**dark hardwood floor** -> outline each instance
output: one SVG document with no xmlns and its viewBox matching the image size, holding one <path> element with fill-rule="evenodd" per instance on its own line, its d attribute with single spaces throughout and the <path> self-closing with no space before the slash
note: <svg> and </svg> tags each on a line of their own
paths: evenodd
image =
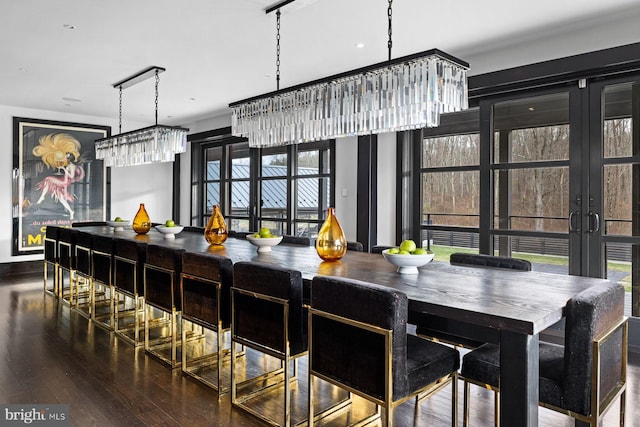
<svg viewBox="0 0 640 427">
<path fill-rule="evenodd" d="M 43 292 L 42 273 L 4 275 L 0 289 L 0 352 L 0 403 L 31 404 L 69 404 L 72 426 L 260 426 L 265 425 L 253 417 L 231 407 L 228 395 L 219 400 L 216 392 L 149 356 L 140 348 L 136 349 L 95 325 L 60 301 Z M 417 410 L 413 400 L 402 405 L 396 412 L 396 426 L 450 426 L 450 390 L 446 389 L 430 398 L 420 401 Z M 631 353 L 628 380 L 626 426 L 640 426 L 640 410 L 635 404 L 640 393 L 640 357 Z M 472 426 L 493 426 L 492 392 L 472 386 Z M 540 426 L 573 426 L 573 419 L 540 408 Z M 604 420 L 605 427 L 618 425 L 617 403 Z M 305 397 L 300 394 L 294 406 L 294 419 L 304 414 Z M 306 383 L 306 372 L 303 359 L 300 364 L 300 382 Z M 462 416 L 462 386 L 460 382 L 459 413 Z M 331 425 L 344 425 L 344 418 L 338 418 Z"/>
</svg>

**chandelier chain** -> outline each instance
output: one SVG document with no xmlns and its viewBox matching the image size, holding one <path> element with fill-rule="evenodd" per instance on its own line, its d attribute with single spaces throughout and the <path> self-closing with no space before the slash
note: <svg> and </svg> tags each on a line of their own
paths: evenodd
<svg viewBox="0 0 640 427">
<path fill-rule="evenodd" d="M 388 16 L 388 59 L 391 60 L 392 54 L 392 6 L 393 0 L 388 0 L 388 8 L 387 12 Z"/>
<path fill-rule="evenodd" d="M 123 93 L 123 89 L 121 85 L 119 88 L 119 132 L 117 133 L 122 133 L 122 107 Z"/>
<path fill-rule="evenodd" d="M 277 30 L 276 42 L 277 40 L 276 51 L 276 78 L 277 90 L 281 89 L 280 88 L 280 50 L 281 52 L 280 43 L 281 14 L 279 8 L 276 13 L 277 18 L 277 22 L 276 26 Z"/>
<path fill-rule="evenodd" d="M 159 87 L 159 73 L 157 69 L 156 68 L 155 75 L 155 124 L 158 125 L 158 107 Z"/>
</svg>

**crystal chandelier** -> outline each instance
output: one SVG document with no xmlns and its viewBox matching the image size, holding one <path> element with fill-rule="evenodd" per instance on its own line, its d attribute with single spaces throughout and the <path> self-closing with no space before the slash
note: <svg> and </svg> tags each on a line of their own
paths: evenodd
<svg viewBox="0 0 640 427">
<path fill-rule="evenodd" d="M 435 49 L 391 60 L 391 0 L 389 0 L 388 14 L 389 18 L 389 61 L 354 70 L 282 90 L 236 102 L 229 105 L 232 110 L 232 135 L 247 137 L 250 147 L 268 147 L 350 136 L 397 131 L 439 126 L 439 116 L 443 113 L 453 112 L 468 108 L 467 83 L 468 63 L 439 50 Z M 279 67 L 279 43 L 277 63 Z M 279 41 L 279 19 L 278 15 L 278 37 Z"/>
<path fill-rule="evenodd" d="M 175 154 L 186 152 L 187 135 L 188 129 L 184 128 L 158 125 L 158 95 L 159 73 L 166 69 L 158 67 L 150 67 L 134 75 L 113 85 L 120 92 L 119 113 L 119 134 L 95 141 L 96 158 L 104 160 L 106 167 L 117 167 L 139 165 L 153 163 L 175 161 Z M 122 133 L 122 90 L 148 78 L 155 74 L 155 125 L 133 131 Z"/>
</svg>

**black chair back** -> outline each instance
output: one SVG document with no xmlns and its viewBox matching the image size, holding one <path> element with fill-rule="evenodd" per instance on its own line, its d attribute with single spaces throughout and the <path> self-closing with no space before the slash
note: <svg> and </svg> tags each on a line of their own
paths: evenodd
<svg viewBox="0 0 640 427">
<path fill-rule="evenodd" d="M 363 244 L 359 242 L 355 241 L 348 241 L 347 244 L 347 250 L 355 251 L 359 252 L 363 252 Z"/>
<path fill-rule="evenodd" d="M 92 258 L 91 256 L 92 273 L 93 279 L 105 285 L 110 286 L 113 281 L 112 275 L 113 271 L 113 257 L 115 241 L 112 237 L 96 235 L 92 235 Z"/>
<path fill-rule="evenodd" d="M 171 313 L 174 308 L 177 312 L 181 310 L 181 303 L 179 282 L 181 271 L 183 249 L 172 248 L 160 245 L 147 244 L 146 258 L 144 269 L 144 288 L 145 302 L 157 307 L 167 312 Z"/>
<path fill-rule="evenodd" d="M 253 233 L 247 232 L 243 232 L 239 231 L 229 230 L 228 232 L 228 236 L 231 237 L 239 239 L 246 239 L 246 236 Z"/>
<path fill-rule="evenodd" d="M 246 340 L 281 354 L 285 353 L 287 342 L 289 343 L 290 354 L 295 355 L 307 351 L 306 320 L 302 302 L 303 288 L 301 275 L 299 271 L 287 269 L 275 265 L 252 262 L 239 262 L 234 264 L 232 297 L 233 305 L 233 338 L 239 341 Z M 267 298 L 277 298 L 280 302 L 273 301 Z M 288 326 L 288 331 L 283 328 L 285 322 Z"/>
<path fill-rule="evenodd" d="M 49 263 L 53 263 L 54 264 L 58 262 L 57 255 L 58 236 L 60 227 L 56 226 L 47 226 L 46 228 L 44 242 L 44 260 Z"/>
<path fill-rule="evenodd" d="M 200 233 L 204 234 L 205 229 L 204 227 L 194 226 L 184 226 L 183 231 L 186 232 Z"/>
<path fill-rule="evenodd" d="M 283 235 L 282 243 L 284 243 L 302 245 L 310 246 L 311 244 L 311 239 L 307 237 L 296 236 L 288 235 Z"/>
<path fill-rule="evenodd" d="M 75 249 L 76 269 L 77 273 L 89 278 L 92 274 L 91 265 L 91 253 L 93 245 L 93 238 L 91 234 L 80 230 L 76 234 L 76 244 Z"/>
<path fill-rule="evenodd" d="M 407 296 L 403 293 L 387 287 L 352 280 L 318 276 L 313 279 L 311 290 L 311 308 L 392 331 L 392 347 L 393 397 L 406 395 L 408 390 L 406 364 L 407 354 L 406 318 L 408 307 Z M 386 351 L 384 335 L 369 331 L 322 316 L 312 314 L 312 347 L 310 355 L 313 371 L 381 400 L 385 399 L 385 359 Z"/>
<path fill-rule="evenodd" d="M 75 231 L 70 228 L 60 228 L 58 231 L 58 258 L 59 266 L 64 269 L 69 270 L 75 269 L 75 239 L 76 241 Z"/>
<path fill-rule="evenodd" d="M 591 409 L 591 398 L 593 351 L 592 343 L 597 338 L 608 331 L 621 322 L 624 316 L 624 287 L 615 283 L 614 285 L 593 287 L 582 292 L 569 301 L 566 308 L 565 347 L 564 361 L 565 377 L 564 398 L 566 409 L 582 414 L 589 414 Z M 623 368 L 623 351 L 620 351 L 623 341 L 623 330 L 619 329 L 614 337 L 608 340 L 600 352 L 600 396 L 606 396 L 608 392 L 615 388 Z"/>
<path fill-rule="evenodd" d="M 388 249 L 392 248 L 394 246 L 380 245 L 376 245 L 371 248 L 371 253 L 380 254 L 385 250 Z"/>
<path fill-rule="evenodd" d="M 229 258 L 211 254 L 186 252 L 182 256 L 182 276 L 181 280 L 182 296 L 182 316 L 186 319 L 213 329 L 218 330 L 218 318 L 224 330 L 230 326 L 231 310 L 230 291 L 233 280 L 232 276 L 233 264 Z"/>
<path fill-rule="evenodd" d="M 531 263 L 527 260 L 515 258 L 469 253 L 452 253 L 450 256 L 450 263 L 453 264 L 490 267 L 496 268 L 511 269 L 525 271 L 531 271 L 532 267 Z"/>
<path fill-rule="evenodd" d="M 107 226 L 106 221 L 87 221 L 83 222 L 73 222 L 72 225 L 73 228 L 77 228 L 93 226 Z"/>
<path fill-rule="evenodd" d="M 147 243 L 121 238 L 116 238 L 114 244 L 114 279 L 113 283 L 117 291 L 125 293 L 132 297 L 144 295 L 143 277 L 144 273 L 144 265 L 146 261 L 146 253 Z"/>
</svg>

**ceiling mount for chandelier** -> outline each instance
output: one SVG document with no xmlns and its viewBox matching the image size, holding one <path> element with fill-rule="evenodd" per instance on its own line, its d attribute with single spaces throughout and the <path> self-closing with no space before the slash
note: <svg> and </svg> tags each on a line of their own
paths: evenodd
<svg viewBox="0 0 640 427">
<path fill-rule="evenodd" d="M 186 151 L 186 135 L 188 128 L 158 125 L 158 99 L 159 73 L 166 71 L 163 67 L 151 66 L 123 80 L 113 84 L 113 87 L 119 89 L 119 134 L 95 141 L 96 158 L 104 160 L 106 166 L 111 167 L 129 166 L 163 162 L 175 161 L 175 155 Z M 123 90 L 155 75 L 155 125 L 133 131 L 122 133 L 122 94 Z"/>
<path fill-rule="evenodd" d="M 468 108 L 467 81 L 468 63 L 437 49 L 433 49 L 391 60 L 392 36 L 392 0 L 388 0 L 388 60 L 380 63 L 280 90 L 278 81 L 278 90 L 230 104 L 232 111 L 232 135 L 248 138 L 250 147 L 263 147 L 276 146 L 349 136 L 407 130 L 438 126 L 441 113 L 453 112 Z M 268 13 L 296 0 L 286 0 L 267 10 Z M 279 43 L 279 22 L 278 18 L 278 47 Z M 279 78 L 279 53 L 278 49 L 278 74 Z"/>
</svg>

